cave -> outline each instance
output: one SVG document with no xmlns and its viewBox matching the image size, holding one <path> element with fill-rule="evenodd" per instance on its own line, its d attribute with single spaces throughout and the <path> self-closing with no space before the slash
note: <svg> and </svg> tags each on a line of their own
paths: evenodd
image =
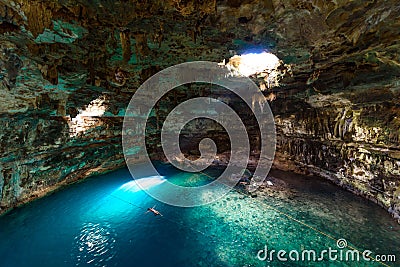
<svg viewBox="0 0 400 267">
<path fill-rule="evenodd" d="M 34 0 L 0 0 L 0 121 L 0 266 L 312 266 L 400 266 L 400 34 L 400 4 L 394 0 L 353 1 L 313 0 L 163 0 Z"/>
</svg>

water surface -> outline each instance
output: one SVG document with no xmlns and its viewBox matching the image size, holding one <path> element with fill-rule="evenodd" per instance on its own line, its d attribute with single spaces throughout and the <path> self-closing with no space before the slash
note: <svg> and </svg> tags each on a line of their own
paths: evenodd
<svg viewBox="0 0 400 267">
<path fill-rule="evenodd" d="M 218 201 L 205 206 L 192 208 L 179 208 L 163 204 L 151 198 L 133 183 L 127 168 L 85 180 L 14 210 L 0 218 L 0 266 L 28 266 L 37 267 L 58 266 L 150 266 L 291 266 L 385 266 L 377 262 L 331 261 L 325 259 L 319 262 L 307 261 L 295 261 L 282 262 L 276 259 L 261 261 L 256 254 L 267 246 L 268 250 L 300 251 L 310 249 L 321 251 L 330 247 L 338 250 L 335 239 L 345 238 L 349 245 L 362 251 L 366 249 L 373 251 L 372 257 L 378 254 L 395 254 L 400 258 L 400 228 L 381 207 L 315 177 L 304 177 L 289 173 L 274 171 L 270 174 L 278 179 L 273 181 L 274 185 L 259 193 L 255 198 L 233 191 Z M 164 166 L 165 177 L 147 177 L 143 185 L 162 191 L 164 178 L 181 185 L 193 185 L 211 180 L 205 175 L 179 172 Z M 146 208 L 155 206 L 162 214 L 162 218 L 146 212 Z M 390 266 L 399 266 L 398 262 L 386 262 Z"/>
</svg>

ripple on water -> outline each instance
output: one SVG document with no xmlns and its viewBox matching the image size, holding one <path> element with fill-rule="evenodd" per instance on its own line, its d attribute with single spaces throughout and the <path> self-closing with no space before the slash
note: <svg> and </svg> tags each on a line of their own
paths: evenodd
<svg viewBox="0 0 400 267">
<path fill-rule="evenodd" d="M 76 261 L 76 266 L 79 266 L 89 264 L 95 266 L 107 266 L 107 262 L 114 258 L 116 253 L 115 245 L 116 241 L 116 234 L 110 224 L 106 223 L 85 223 L 80 230 L 79 234 L 75 238 L 75 244 L 73 250 L 73 257 Z"/>
<path fill-rule="evenodd" d="M 330 247 L 336 249 L 336 241 L 314 230 L 318 229 L 336 238 L 344 238 L 352 246 L 362 250 L 367 249 L 373 251 L 373 255 L 399 253 L 400 228 L 382 208 L 324 181 L 303 179 L 290 173 L 279 175 L 273 182 L 279 184 L 278 178 L 284 179 L 286 186 L 274 186 L 258 192 L 255 199 L 231 190 L 225 197 L 208 205 L 191 208 L 172 207 L 155 201 L 144 193 L 128 186 L 132 184 L 127 170 L 99 176 L 71 186 L 67 189 L 31 203 L 0 217 L 0 266 L 37 267 L 102 266 L 144 266 L 148 267 L 207 266 L 219 267 L 244 266 L 256 267 L 261 266 L 383 266 L 372 262 L 323 261 L 319 262 L 280 262 L 275 259 L 270 262 L 257 259 L 257 253 L 267 245 L 269 251 L 314 249 L 319 252 Z M 161 217 L 145 213 L 145 208 L 155 206 L 165 216 Z M 185 179 L 191 175 L 178 173 L 177 183 L 185 184 Z M 167 178 L 174 179 L 174 174 L 165 174 Z M 399 266 L 398 262 L 388 265 Z M 313 227 L 307 227 L 296 220 Z"/>
</svg>

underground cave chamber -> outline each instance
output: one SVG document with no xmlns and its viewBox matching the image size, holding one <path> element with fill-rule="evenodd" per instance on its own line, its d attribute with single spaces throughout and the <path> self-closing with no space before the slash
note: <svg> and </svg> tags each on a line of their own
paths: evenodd
<svg viewBox="0 0 400 267">
<path fill-rule="evenodd" d="M 312 1 L 250 0 L 238 1 L 218 0 L 114 1 L 54 0 L 48 1 L 0 0 L 0 121 L 0 266 L 346 266 L 397 266 L 400 258 L 400 112 L 399 51 L 400 7 L 397 1 Z"/>
</svg>

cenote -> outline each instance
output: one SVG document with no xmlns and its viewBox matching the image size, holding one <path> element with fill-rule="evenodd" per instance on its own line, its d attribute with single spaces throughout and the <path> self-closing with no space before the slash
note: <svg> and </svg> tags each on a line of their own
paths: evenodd
<svg viewBox="0 0 400 267">
<path fill-rule="evenodd" d="M 267 245 L 268 250 L 300 251 L 310 249 L 319 252 L 330 247 L 339 250 L 335 241 L 322 233 L 338 239 L 345 239 L 352 248 L 372 251 L 371 256 L 395 254 L 398 258 L 400 242 L 399 225 L 379 206 L 316 177 L 307 177 L 272 169 L 269 180 L 279 189 L 258 191 L 257 197 L 246 196 L 235 190 L 216 202 L 203 206 L 191 208 L 183 208 L 166 205 L 151 198 L 136 185 L 127 169 L 121 170 L 90 178 L 82 182 L 74 184 L 45 197 L 18 208 L 0 217 L 0 248 L 1 266 L 210 266 L 386 266 L 379 263 L 361 261 L 331 261 L 326 257 L 321 261 L 294 261 L 282 262 L 275 259 L 262 261 L 257 258 L 257 253 Z M 146 186 L 162 191 L 163 179 L 167 179 L 174 183 L 191 186 L 207 182 L 210 178 L 205 175 L 181 172 L 167 165 L 164 169 L 164 177 L 147 177 Z M 151 213 L 146 213 L 146 208 L 155 206 L 164 216 L 155 216 Z M 390 266 L 396 266 L 395 262 L 385 262 Z"/>
<path fill-rule="evenodd" d="M 159 267 L 356 266 L 400 266 L 400 0 L 348 1 L 290 0 L 0 0 L 0 267 L 43 267 L 84 266 Z"/>
</svg>

